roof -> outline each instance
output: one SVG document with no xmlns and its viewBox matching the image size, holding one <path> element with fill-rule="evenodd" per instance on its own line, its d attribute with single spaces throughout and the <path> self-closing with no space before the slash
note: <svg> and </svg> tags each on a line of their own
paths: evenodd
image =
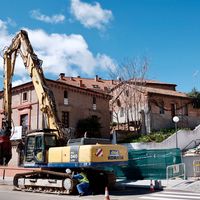
<svg viewBox="0 0 200 200">
<path fill-rule="evenodd" d="M 98 91 L 101 90 L 105 92 L 110 92 L 112 88 L 114 90 L 122 84 L 124 83 L 117 80 L 107 80 L 99 78 L 96 74 L 95 78 L 83 78 L 79 76 L 75 77 L 67 77 L 63 75 L 63 76 L 58 79 L 59 82 L 67 83 L 67 84 L 83 88 L 90 88 L 90 89 Z M 163 82 L 155 80 L 144 79 L 142 82 L 145 85 L 143 86 L 139 86 L 140 88 L 142 87 L 144 91 L 152 94 L 156 94 L 180 97 L 185 98 L 189 98 L 186 93 L 179 92 L 175 90 L 176 84 L 168 83 Z M 134 79 L 131 81 L 140 82 L 142 81 L 139 79 Z M 153 87 L 153 85 L 160 85 L 160 87 Z M 164 87 L 165 86 L 171 86 L 169 87 L 165 88 Z M 169 88 L 174 88 L 172 89 L 167 89 Z M 159 88 L 163 86 L 163 88 Z M 152 84 L 152 88 L 151 86 Z"/>
<path fill-rule="evenodd" d="M 62 78 L 57 80 L 57 81 L 69 84 L 70 85 L 71 85 L 83 88 L 87 88 L 92 89 L 97 91 L 101 90 L 102 91 L 107 92 L 113 87 L 117 85 L 117 82 L 112 80 L 108 80 L 102 79 L 97 76 L 93 79 L 94 78 L 82 78 L 78 76 L 79 77 L 62 77 Z"/>
<path fill-rule="evenodd" d="M 96 75 L 95 78 L 83 78 L 79 76 L 75 77 L 67 77 L 63 75 L 58 81 L 63 82 L 67 82 L 68 84 L 84 88 L 90 88 L 90 89 L 107 91 L 107 92 L 111 89 L 112 89 L 120 83 L 123 83 L 123 81 L 121 82 L 118 80 L 106 80 L 101 78 Z M 154 85 L 159 85 L 172 86 L 176 87 L 177 86 L 176 84 L 161 82 L 161 81 L 145 79 L 144 80 L 136 79 L 129 80 L 131 81 L 138 82 L 138 83 L 142 81 L 143 84 Z"/>
<path fill-rule="evenodd" d="M 165 85 L 178 86 L 176 84 L 163 82 L 156 80 L 154 80 L 146 79 L 142 81 L 146 84 L 154 84 Z M 138 81 L 140 81 L 139 78 Z"/>
<path fill-rule="evenodd" d="M 106 97 L 110 97 L 110 95 L 109 94 L 104 92 L 100 90 L 99 91 L 93 90 L 92 90 L 89 88 L 82 88 L 79 86 L 68 84 L 67 82 L 59 81 L 57 79 L 57 81 L 49 79 L 46 79 L 47 82 L 49 82 L 57 84 L 65 85 L 71 87 L 75 89 L 75 88 L 80 90 L 84 90 L 86 92 L 90 92 L 95 93 L 99 95 L 101 95 L 105 97 L 106 95 Z M 33 84 L 31 80 L 30 82 L 24 83 L 20 85 L 16 86 L 12 88 L 13 92 L 16 90 L 23 89 L 24 89 L 31 86 L 32 88 Z M 0 97 L 3 93 L 3 91 L 0 91 Z"/>
<path fill-rule="evenodd" d="M 143 87 L 144 91 L 148 92 L 146 93 L 157 94 L 171 96 L 186 98 L 190 98 L 186 93 L 178 92 L 179 91 L 170 90 L 155 88 L 147 87 Z"/>
</svg>

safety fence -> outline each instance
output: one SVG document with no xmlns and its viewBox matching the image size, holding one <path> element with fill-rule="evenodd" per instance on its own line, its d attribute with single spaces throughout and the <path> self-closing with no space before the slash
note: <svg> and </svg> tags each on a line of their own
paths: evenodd
<svg viewBox="0 0 200 200">
<path fill-rule="evenodd" d="M 166 178 L 167 180 L 172 179 L 178 179 L 176 178 L 186 179 L 186 177 L 185 164 L 183 163 L 178 163 L 180 164 L 176 164 L 167 166 L 166 171 Z"/>
<path fill-rule="evenodd" d="M 166 167 L 170 165 L 182 163 L 181 153 L 180 149 L 172 148 L 174 149 L 153 149 L 149 150 L 145 149 L 141 150 L 129 150 L 128 155 L 129 160 L 127 166 L 120 167 L 114 166 L 112 168 L 117 176 L 117 178 L 127 179 L 132 180 L 143 180 L 141 179 L 157 180 L 166 179 Z"/>
<path fill-rule="evenodd" d="M 193 167 L 194 177 L 200 177 L 200 160 L 194 160 L 193 163 Z"/>
</svg>

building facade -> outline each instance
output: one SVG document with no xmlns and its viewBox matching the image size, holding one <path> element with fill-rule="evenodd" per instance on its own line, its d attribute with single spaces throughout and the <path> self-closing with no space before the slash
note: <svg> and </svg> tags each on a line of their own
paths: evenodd
<svg viewBox="0 0 200 200">
<path fill-rule="evenodd" d="M 75 85 L 80 87 L 89 88 L 95 90 L 101 90 L 104 92 L 108 93 L 113 97 L 110 101 L 110 110 L 112 114 L 113 128 L 119 130 L 124 130 L 139 131 L 143 133 L 149 133 L 157 130 L 170 128 L 174 128 L 175 125 L 172 119 L 175 115 L 179 117 L 178 128 L 193 128 L 200 124 L 200 109 L 194 107 L 192 99 L 187 94 L 180 92 L 176 91 L 176 84 L 165 83 L 157 81 L 149 80 L 142 80 L 136 79 L 123 82 L 122 81 L 104 80 L 96 76 L 92 79 L 77 77 L 65 77 L 63 73 L 59 80 L 60 82 L 66 82 L 71 85 Z"/>
<path fill-rule="evenodd" d="M 47 84 L 53 92 L 56 101 L 58 118 L 65 128 L 74 131 L 79 120 L 84 119 L 90 117 L 97 117 L 100 119 L 101 129 L 101 137 L 105 138 L 109 138 L 110 132 L 110 120 L 109 105 L 110 95 L 100 92 L 89 90 L 91 89 L 82 88 L 70 85 L 57 81 L 47 80 Z M 45 117 L 41 111 L 39 105 L 37 96 L 32 83 L 30 82 L 13 88 L 12 93 L 12 126 L 15 127 L 22 126 L 22 131 L 24 135 L 28 129 L 29 130 L 40 129 L 45 128 Z M 0 105 L 2 105 L 2 91 L 1 93 Z M 3 115 L 1 115 L 0 120 L 0 127 L 1 125 Z M 0 110 L 0 113 L 3 114 L 3 110 Z"/>
</svg>

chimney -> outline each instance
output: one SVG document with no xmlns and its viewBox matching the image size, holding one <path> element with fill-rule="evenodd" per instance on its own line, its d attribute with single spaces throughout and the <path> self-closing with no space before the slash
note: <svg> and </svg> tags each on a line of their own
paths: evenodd
<svg viewBox="0 0 200 200">
<path fill-rule="evenodd" d="M 65 73 L 60 73 L 59 77 L 62 81 L 65 76 Z"/>
<path fill-rule="evenodd" d="M 95 81 L 98 81 L 98 75 L 95 76 Z"/>
<path fill-rule="evenodd" d="M 83 87 L 83 82 L 81 78 L 79 81 L 79 86 L 82 87 Z"/>
</svg>

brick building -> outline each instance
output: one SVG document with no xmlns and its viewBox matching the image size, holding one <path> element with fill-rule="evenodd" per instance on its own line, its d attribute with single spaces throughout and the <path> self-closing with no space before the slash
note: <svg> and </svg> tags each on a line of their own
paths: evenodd
<svg viewBox="0 0 200 200">
<path fill-rule="evenodd" d="M 193 107 L 192 100 L 187 94 L 180 92 L 176 91 L 176 84 L 165 83 L 157 81 L 149 80 L 141 80 L 137 79 L 124 82 L 109 80 L 104 80 L 96 76 L 92 79 L 92 78 L 71 77 L 67 77 L 63 74 L 60 75 L 59 81 L 78 86 L 82 88 L 89 88 L 97 91 L 101 91 L 108 93 L 113 97 L 110 101 L 110 110 L 112 113 L 112 121 L 118 124 L 114 129 L 122 129 L 139 130 L 144 133 L 150 133 L 151 131 L 169 128 L 174 128 L 173 116 L 179 116 L 180 120 L 177 127 L 184 128 L 193 128 L 200 124 L 200 109 Z"/>
<path fill-rule="evenodd" d="M 73 86 L 66 83 L 58 82 L 60 81 L 47 80 L 47 84 L 51 89 L 53 91 L 57 106 L 58 117 L 63 124 L 64 124 L 65 128 L 70 128 L 75 129 L 78 121 L 85 118 L 90 117 L 96 117 L 100 118 L 101 127 L 101 136 L 107 138 L 109 137 L 110 128 L 110 120 L 109 105 L 110 95 L 103 93 L 99 91 L 94 91 L 90 89 Z M 42 113 L 39 108 L 38 100 L 32 82 L 28 82 L 30 83 L 23 84 L 13 88 L 12 91 L 12 114 L 13 126 L 23 126 L 24 131 L 28 129 L 28 130 L 39 129 L 45 127 L 45 121 Z M 1 93 L 0 105 L 2 105 L 2 91 Z M 0 115 L 0 127 L 1 123 L 3 115 Z M 4 110 L 0 110 L 1 114 Z"/>
<path fill-rule="evenodd" d="M 120 84 L 113 88 L 111 94 L 117 98 L 112 101 L 112 109 L 115 116 L 114 121 L 119 123 L 123 128 L 123 124 L 127 129 L 127 124 L 129 124 L 129 128 L 134 130 L 138 128 L 144 133 L 149 133 L 157 130 L 169 128 L 173 128 L 175 125 L 172 119 L 174 116 L 178 116 L 180 120 L 177 127 L 184 128 L 193 128 L 200 124 L 200 109 L 193 107 L 193 103 L 192 99 L 187 94 L 180 92 L 176 91 L 176 85 L 149 80 L 146 80 L 142 82 L 136 81 L 130 81 L 126 83 Z"/>
</svg>

